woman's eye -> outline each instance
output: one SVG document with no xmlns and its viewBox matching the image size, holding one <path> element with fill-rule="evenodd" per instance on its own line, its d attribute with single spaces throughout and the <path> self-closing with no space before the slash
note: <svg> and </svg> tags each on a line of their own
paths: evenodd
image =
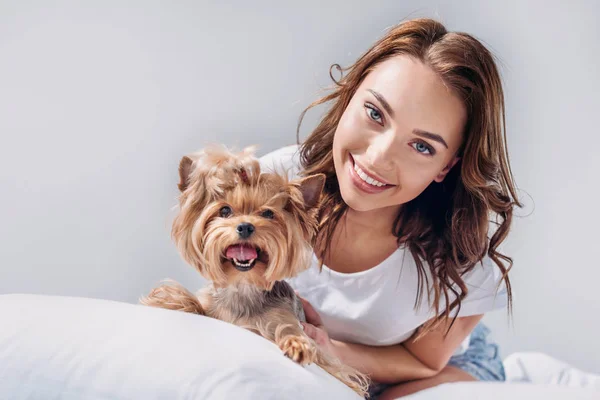
<svg viewBox="0 0 600 400">
<path fill-rule="evenodd" d="M 431 155 L 435 154 L 432 148 L 426 144 L 422 142 L 417 142 L 412 145 L 415 150 L 422 154 Z"/>
<path fill-rule="evenodd" d="M 273 211 L 269 210 L 266 210 L 261 213 L 261 216 L 267 219 L 272 219 L 274 218 L 274 214 Z"/>
<path fill-rule="evenodd" d="M 220 209 L 219 214 L 220 216 L 224 218 L 228 218 L 232 213 L 232 209 L 228 206 L 224 206 Z"/>
<path fill-rule="evenodd" d="M 369 104 L 364 104 L 367 109 L 367 113 L 370 119 L 371 119 L 380 124 L 384 123 L 383 122 L 382 116 L 380 112 L 373 106 Z"/>
</svg>

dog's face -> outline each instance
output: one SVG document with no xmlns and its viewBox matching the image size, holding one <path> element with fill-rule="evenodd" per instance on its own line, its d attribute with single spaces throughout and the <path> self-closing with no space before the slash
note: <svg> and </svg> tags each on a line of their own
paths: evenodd
<svg viewBox="0 0 600 400">
<path fill-rule="evenodd" d="M 180 211 L 174 221 L 172 234 L 184 259 L 198 269 L 203 276 L 212 281 L 217 288 L 245 283 L 269 290 L 276 281 L 294 276 L 310 265 L 311 243 L 316 233 L 318 201 L 325 181 L 324 175 L 317 175 L 289 182 L 283 175 L 267 173 L 261 174 L 258 162 L 249 150 L 236 155 L 223 148 L 213 148 L 182 159 L 180 166 Z"/>
</svg>

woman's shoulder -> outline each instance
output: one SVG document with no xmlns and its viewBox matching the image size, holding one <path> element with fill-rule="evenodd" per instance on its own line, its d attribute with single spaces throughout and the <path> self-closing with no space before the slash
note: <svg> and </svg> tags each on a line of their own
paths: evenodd
<svg viewBox="0 0 600 400">
<path fill-rule="evenodd" d="M 494 287 L 494 291 L 502 281 L 503 276 L 502 272 L 498 266 L 490 257 L 486 255 L 474 266 L 472 270 L 467 273 L 463 276 L 466 282 L 475 285 L 482 285 L 486 283 L 490 286 Z"/>
<path fill-rule="evenodd" d="M 507 289 L 503 277 L 503 273 L 497 264 L 489 257 L 486 256 L 467 273 L 462 277 L 467 288 L 467 295 L 462 304 L 460 315 L 482 313 L 496 309 L 507 307 Z"/>
<path fill-rule="evenodd" d="M 301 167 L 300 162 L 300 149 L 298 145 L 289 145 L 270 152 L 259 158 L 260 167 L 263 172 L 279 173 L 286 174 L 291 179 L 297 178 L 300 174 Z"/>
</svg>

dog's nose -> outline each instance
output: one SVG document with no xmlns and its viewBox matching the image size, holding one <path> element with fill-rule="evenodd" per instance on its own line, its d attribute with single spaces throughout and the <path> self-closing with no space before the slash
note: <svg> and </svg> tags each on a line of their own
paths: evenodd
<svg viewBox="0 0 600 400">
<path fill-rule="evenodd" d="M 236 230 L 239 236 L 244 239 L 250 237 L 255 230 L 255 228 L 252 224 L 248 223 L 242 223 L 237 226 Z"/>
</svg>

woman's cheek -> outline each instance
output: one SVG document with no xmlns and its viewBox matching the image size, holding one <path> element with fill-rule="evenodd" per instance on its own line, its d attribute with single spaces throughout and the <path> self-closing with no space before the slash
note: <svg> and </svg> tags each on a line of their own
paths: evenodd
<svg viewBox="0 0 600 400">
<path fill-rule="evenodd" d="M 436 175 L 433 170 L 422 166 L 411 166 L 404 169 L 403 177 L 402 188 L 414 198 L 421 194 L 433 181 Z"/>
<path fill-rule="evenodd" d="M 369 128 L 365 126 L 365 117 L 361 114 L 360 110 L 352 109 L 348 108 L 342 119 L 341 119 L 339 124 L 344 131 L 346 137 L 353 141 L 362 138 Z"/>
</svg>

